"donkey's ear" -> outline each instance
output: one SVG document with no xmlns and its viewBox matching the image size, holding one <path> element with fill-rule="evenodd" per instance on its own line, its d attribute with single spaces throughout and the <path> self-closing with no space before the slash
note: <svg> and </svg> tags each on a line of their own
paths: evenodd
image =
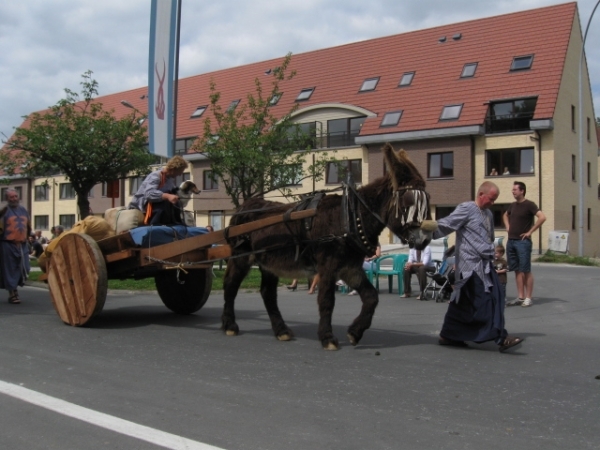
<svg viewBox="0 0 600 450">
<path fill-rule="evenodd" d="M 405 162 L 408 158 L 407 152 L 401 149 L 397 152 L 394 151 L 393 147 L 390 143 L 386 143 L 383 148 L 384 159 L 387 167 L 387 170 L 390 175 L 391 182 L 394 190 L 398 190 L 400 187 L 399 179 L 406 181 L 411 179 L 410 171 Z"/>
</svg>

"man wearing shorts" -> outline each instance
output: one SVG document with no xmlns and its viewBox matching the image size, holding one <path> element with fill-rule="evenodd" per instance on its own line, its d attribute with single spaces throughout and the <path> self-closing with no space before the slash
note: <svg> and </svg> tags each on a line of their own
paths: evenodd
<svg viewBox="0 0 600 450">
<path fill-rule="evenodd" d="M 534 280 L 531 271 L 531 256 L 532 248 L 531 235 L 547 220 L 544 214 L 534 202 L 525 199 L 526 187 L 524 183 L 516 181 L 513 186 L 512 193 L 516 201 L 509 206 L 502 218 L 508 233 L 507 254 L 509 271 L 514 271 L 518 294 L 516 299 L 505 304 L 509 306 L 520 305 L 524 307 L 532 306 L 533 288 Z"/>
</svg>

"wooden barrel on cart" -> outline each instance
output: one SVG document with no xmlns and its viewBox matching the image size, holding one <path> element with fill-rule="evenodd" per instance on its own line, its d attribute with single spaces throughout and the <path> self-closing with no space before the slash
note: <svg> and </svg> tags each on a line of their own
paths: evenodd
<svg viewBox="0 0 600 450">
<path fill-rule="evenodd" d="M 185 271 L 178 269 L 170 269 L 159 271 L 155 277 L 156 287 L 159 295 L 164 304 L 172 311 L 178 314 L 191 314 L 199 310 L 206 302 L 211 292 L 213 276 L 212 268 L 203 268 L 199 269 L 187 269 Z"/>
<path fill-rule="evenodd" d="M 107 271 L 105 261 L 100 249 L 94 240 L 86 234 L 70 233 L 61 238 L 49 261 L 47 281 L 52 302 L 60 318 L 66 323 L 73 326 L 83 326 L 95 315 L 101 312 L 105 303 L 107 291 Z"/>
</svg>

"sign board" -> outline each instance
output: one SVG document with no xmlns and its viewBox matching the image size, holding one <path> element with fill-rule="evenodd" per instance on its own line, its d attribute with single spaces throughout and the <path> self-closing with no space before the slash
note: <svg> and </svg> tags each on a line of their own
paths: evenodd
<svg viewBox="0 0 600 450">
<path fill-rule="evenodd" d="M 173 143 L 173 115 L 175 62 L 176 54 L 176 36 L 178 0 L 152 0 L 151 7 L 151 17 L 149 63 L 149 142 L 150 152 L 163 157 L 170 157 L 174 154 Z"/>
<path fill-rule="evenodd" d="M 568 246 L 569 232 L 562 230 L 557 230 L 549 232 L 548 243 L 548 249 L 554 252 L 564 253 L 568 253 Z"/>
</svg>

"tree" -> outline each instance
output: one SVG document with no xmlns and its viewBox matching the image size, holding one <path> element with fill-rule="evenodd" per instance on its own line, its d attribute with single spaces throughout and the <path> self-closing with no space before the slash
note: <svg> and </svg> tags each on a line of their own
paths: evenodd
<svg viewBox="0 0 600 450">
<path fill-rule="evenodd" d="M 77 202 L 81 218 L 85 218 L 89 213 L 88 193 L 97 183 L 113 181 L 131 174 L 140 175 L 148 173 L 150 164 L 154 163 L 155 157 L 148 152 L 146 147 L 147 139 L 142 119 L 136 111 L 122 119 L 115 119 L 113 110 L 105 111 L 101 103 L 93 99 L 98 93 L 98 84 L 92 77 L 92 71 L 87 71 L 82 76 L 82 93 L 83 100 L 79 101 L 79 94 L 65 88 L 66 97 L 43 113 L 34 113 L 23 118 L 27 121 L 20 127 L 16 128 L 12 137 L 2 143 L 6 144 L 0 155 L 0 166 L 9 176 L 17 172 L 30 177 L 48 176 L 60 172 L 70 181 L 77 196 Z"/>
<path fill-rule="evenodd" d="M 278 102 L 282 94 L 280 83 L 295 77 L 295 71 L 288 72 L 292 54 L 287 54 L 281 65 L 272 71 L 273 80 L 269 94 L 265 97 L 263 93 L 263 87 L 259 79 L 255 79 L 256 93 L 247 95 L 247 103 L 240 105 L 229 105 L 225 110 L 220 103 L 221 96 L 214 81 L 210 81 L 210 110 L 214 119 L 214 124 L 210 117 L 205 119 L 203 135 L 194 142 L 192 150 L 206 155 L 211 163 L 211 174 L 213 181 L 222 182 L 235 207 L 239 206 L 244 200 L 278 190 L 285 196 L 291 195 L 291 187 L 308 178 L 319 180 L 322 176 L 327 159 L 327 153 L 321 154 L 308 168 L 307 172 L 302 172 L 306 157 L 316 145 L 316 136 L 309 132 L 304 132 L 300 126 L 293 123 L 292 116 L 298 105 L 293 106 L 283 117 L 276 117 L 271 111 L 271 107 Z"/>
</svg>

